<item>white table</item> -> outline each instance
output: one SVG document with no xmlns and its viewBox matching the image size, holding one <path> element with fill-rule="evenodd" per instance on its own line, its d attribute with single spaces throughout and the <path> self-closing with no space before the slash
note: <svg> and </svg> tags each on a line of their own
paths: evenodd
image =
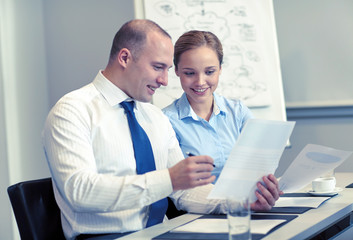
<svg viewBox="0 0 353 240">
<path fill-rule="evenodd" d="M 270 234 L 263 238 L 263 240 L 273 240 L 286 239 L 301 240 L 313 237 L 343 219 L 351 216 L 353 209 L 353 188 L 345 188 L 348 184 L 353 183 L 353 173 L 336 173 L 337 187 L 340 187 L 344 190 L 336 196 L 325 202 L 318 209 L 312 209 L 302 214 L 298 214 L 298 217 L 278 229 Z M 172 229 L 202 216 L 197 214 L 185 214 L 183 215 L 168 221 L 118 239 L 121 240 L 144 240 L 151 239 Z M 353 228 L 346 228 L 343 233 L 333 238 L 338 240 L 345 239 L 353 239 Z"/>
</svg>

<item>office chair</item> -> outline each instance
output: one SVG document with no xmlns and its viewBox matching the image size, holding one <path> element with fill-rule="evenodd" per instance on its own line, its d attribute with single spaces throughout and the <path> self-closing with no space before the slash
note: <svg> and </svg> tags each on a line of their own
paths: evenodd
<svg viewBox="0 0 353 240">
<path fill-rule="evenodd" d="M 186 213 L 186 211 L 180 210 L 177 209 L 172 200 L 168 197 L 167 196 L 168 202 L 168 208 L 166 212 L 167 217 L 169 220 L 184 214 Z"/>
<path fill-rule="evenodd" d="M 60 215 L 60 211 L 55 200 L 53 191 L 51 178 L 44 178 L 46 179 L 41 179 L 22 182 L 10 186 L 7 190 L 17 223 L 20 235 L 22 240 L 31 240 L 58 239 L 58 240 L 65 239 L 62 229 Z"/>
</svg>

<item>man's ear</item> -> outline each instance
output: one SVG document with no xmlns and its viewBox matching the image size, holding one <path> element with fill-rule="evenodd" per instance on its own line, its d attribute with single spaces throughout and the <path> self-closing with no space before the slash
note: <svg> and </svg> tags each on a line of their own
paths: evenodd
<svg viewBox="0 0 353 240">
<path fill-rule="evenodd" d="M 131 52 L 126 48 L 124 48 L 120 50 L 117 56 L 117 59 L 116 59 L 121 66 L 125 68 L 127 67 L 127 65 L 131 59 L 132 57 Z"/>
</svg>

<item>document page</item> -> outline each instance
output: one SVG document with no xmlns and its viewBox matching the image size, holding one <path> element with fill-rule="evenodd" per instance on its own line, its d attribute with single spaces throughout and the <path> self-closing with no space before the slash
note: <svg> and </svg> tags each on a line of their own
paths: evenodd
<svg viewBox="0 0 353 240">
<path fill-rule="evenodd" d="M 256 119 L 252 119 L 247 122 L 229 156 L 217 182 L 207 198 L 213 199 L 224 199 L 234 197 L 240 198 L 249 197 L 252 202 L 256 200 L 255 192 L 256 188 L 256 184 L 263 176 L 274 172 L 278 165 L 281 156 L 294 127 L 295 122 L 290 122 Z"/>
<path fill-rule="evenodd" d="M 189 232 L 210 233 L 228 233 L 229 229 L 228 228 L 228 219 L 196 219 L 196 220 L 181 226 L 177 228 L 172 230 L 171 232 Z M 264 220 L 250 220 L 250 227 L 251 233 L 256 234 L 266 234 L 272 229 L 278 225 L 286 221 L 282 219 L 268 219 Z"/>
<path fill-rule="evenodd" d="M 280 197 L 276 202 L 274 207 L 306 207 L 317 208 L 325 201 L 331 198 L 329 197 Z"/>
<path fill-rule="evenodd" d="M 334 169 L 346 160 L 352 153 L 351 151 L 344 151 L 319 145 L 307 144 L 294 160 L 282 176 L 279 181 L 279 186 L 281 190 L 287 193 L 294 192 L 299 190 L 303 188 L 316 178 Z"/>
</svg>

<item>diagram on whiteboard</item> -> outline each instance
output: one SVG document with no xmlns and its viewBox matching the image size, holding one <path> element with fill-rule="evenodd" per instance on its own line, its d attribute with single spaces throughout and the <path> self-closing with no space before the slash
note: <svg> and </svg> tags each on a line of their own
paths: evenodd
<svg viewBox="0 0 353 240">
<path fill-rule="evenodd" d="M 156 22 L 168 32 L 172 37 L 174 43 L 184 32 L 195 29 L 200 30 L 210 31 L 217 35 L 222 42 L 224 55 L 224 62 L 222 66 L 222 73 L 220 77 L 217 93 L 231 99 L 241 99 L 248 107 L 266 107 L 271 106 L 271 93 L 268 82 L 277 77 L 275 71 L 271 70 L 271 62 L 266 61 L 268 54 L 274 54 L 267 49 L 266 31 L 268 30 L 266 25 L 267 17 L 261 3 L 257 1 L 241 0 L 175 0 L 171 1 L 159 0 L 145 0 L 144 8 L 145 12 L 145 18 L 150 19 Z M 180 85 L 179 80 L 175 74 L 174 69 L 169 72 L 169 82 L 167 87 L 162 88 L 156 92 L 153 102 L 161 107 L 168 105 L 175 99 L 179 98 L 183 92 Z"/>
</svg>

